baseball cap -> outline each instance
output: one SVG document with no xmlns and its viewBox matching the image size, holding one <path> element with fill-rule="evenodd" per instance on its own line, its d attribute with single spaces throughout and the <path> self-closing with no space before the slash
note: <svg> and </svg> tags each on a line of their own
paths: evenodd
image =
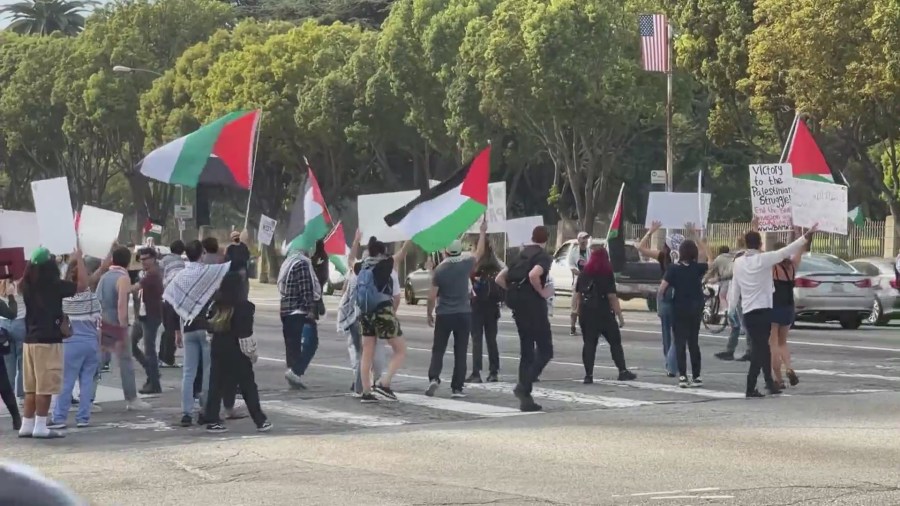
<svg viewBox="0 0 900 506">
<path fill-rule="evenodd" d="M 591 235 L 586 232 L 583 231 L 578 233 L 577 238 L 577 239 L 581 240 L 580 239 L 591 237 L 589 236 Z"/>
<path fill-rule="evenodd" d="M 231 232 L 230 237 L 232 240 L 237 239 L 240 237 L 240 232 L 236 230 Z"/>
<path fill-rule="evenodd" d="M 51 260 L 52 256 L 50 252 L 47 248 L 43 247 L 39 247 L 33 251 L 30 257 L 30 262 L 33 264 L 42 264 Z"/>
<path fill-rule="evenodd" d="M 454 240 L 447 246 L 446 250 L 447 254 L 453 256 L 461 254 L 463 248 L 462 244 L 460 240 Z"/>
</svg>

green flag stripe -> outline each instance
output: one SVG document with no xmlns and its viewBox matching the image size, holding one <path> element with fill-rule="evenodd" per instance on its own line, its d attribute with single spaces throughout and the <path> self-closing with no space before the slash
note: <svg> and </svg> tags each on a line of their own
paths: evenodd
<svg viewBox="0 0 900 506">
<path fill-rule="evenodd" d="M 226 124 L 246 114 L 246 111 L 238 111 L 229 114 L 187 135 L 171 175 L 169 183 L 193 187 L 197 184 L 211 154 L 215 144 L 222 130 Z"/>
</svg>

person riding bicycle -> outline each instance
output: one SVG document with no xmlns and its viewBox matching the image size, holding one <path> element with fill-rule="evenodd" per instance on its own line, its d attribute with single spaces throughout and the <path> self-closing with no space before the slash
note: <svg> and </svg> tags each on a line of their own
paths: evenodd
<svg viewBox="0 0 900 506">
<path fill-rule="evenodd" d="M 727 307 L 727 297 L 732 277 L 732 269 L 734 258 L 734 254 L 730 252 L 730 249 L 726 244 L 718 248 L 718 254 L 714 261 L 710 264 L 710 267 L 703 280 L 704 284 L 710 284 L 712 281 L 718 283 L 717 293 L 719 298 L 719 307 L 723 308 Z"/>
</svg>

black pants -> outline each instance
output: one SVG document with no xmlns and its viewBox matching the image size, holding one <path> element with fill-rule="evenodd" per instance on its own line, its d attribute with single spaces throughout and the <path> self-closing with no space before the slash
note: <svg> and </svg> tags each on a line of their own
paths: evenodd
<svg viewBox="0 0 900 506">
<path fill-rule="evenodd" d="M 472 319 L 469 313 L 437 315 L 435 320 L 434 337 L 429 374 L 429 381 L 440 380 L 444 356 L 451 334 L 453 335 L 454 366 L 451 384 L 451 390 L 461 390 L 464 384 L 467 367 L 467 357 L 468 343 Z"/>
<path fill-rule="evenodd" d="M 20 420 L 20 415 L 18 408 L 17 401 L 13 387 L 10 383 L 6 369 L 4 357 L 0 354 L 0 396 L 12 418 L 14 426 L 18 424 Z M 11 347 L 14 344 L 10 343 Z"/>
<path fill-rule="evenodd" d="M 581 312 L 579 319 L 582 332 L 583 344 L 582 357 L 586 375 L 593 376 L 595 357 L 600 335 L 604 337 L 609 345 L 613 361 L 620 372 L 627 370 L 625 361 L 620 330 L 613 314 L 598 314 L 594 311 L 587 310 Z"/>
<path fill-rule="evenodd" d="M 219 413 L 225 396 L 230 395 L 233 403 L 235 389 L 240 388 L 250 415 L 257 427 L 261 426 L 267 419 L 261 408 L 258 390 L 255 380 L 252 363 L 249 358 L 242 353 L 238 344 L 235 340 L 224 338 L 216 338 L 224 341 L 217 344 L 214 338 L 211 350 L 210 379 L 204 418 L 209 423 L 219 421 Z"/>
<path fill-rule="evenodd" d="M 484 341 L 488 342 L 487 346 L 489 366 L 489 373 L 493 375 L 498 374 L 500 365 L 499 352 L 497 341 L 498 329 L 498 322 L 500 315 L 499 307 L 495 305 L 485 307 L 478 304 L 472 304 L 472 348 L 473 352 L 472 369 L 473 374 L 481 373 L 483 364 L 483 351 Z"/>
<path fill-rule="evenodd" d="M 698 378 L 701 374 L 701 354 L 699 344 L 699 332 L 702 319 L 702 307 L 683 307 L 673 306 L 673 331 L 676 349 L 676 358 L 680 376 L 687 376 L 687 365 L 686 348 L 689 350 L 693 377 Z"/>
<path fill-rule="evenodd" d="M 547 303 L 542 298 L 524 303 L 512 313 L 520 340 L 520 353 L 519 376 L 518 384 L 516 388 L 517 392 L 527 395 L 531 394 L 534 380 L 539 377 L 545 367 L 553 357 L 552 333 L 549 320 Z"/>
<path fill-rule="evenodd" d="M 750 365 L 747 378 L 746 394 L 755 391 L 759 374 L 762 370 L 766 385 L 771 388 L 775 385 L 772 377 L 771 356 L 769 338 L 771 330 L 771 309 L 766 308 L 752 311 L 744 314 L 744 322 L 747 334 L 752 344 Z"/>
<path fill-rule="evenodd" d="M 130 330 L 130 334 L 132 350 L 132 354 L 136 362 L 140 364 L 145 371 L 148 369 L 147 364 L 147 360 L 145 355 L 139 344 L 143 337 L 143 328 L 138 321 L 132 323 Z"/>
<path fill-rule="evenodd" d="M 161 335 L 159 350 L 159 360 L 170 366 L 175 364 L 176 345 L 175 344 L 175 332 L 164 329 Z"/>
</svg>

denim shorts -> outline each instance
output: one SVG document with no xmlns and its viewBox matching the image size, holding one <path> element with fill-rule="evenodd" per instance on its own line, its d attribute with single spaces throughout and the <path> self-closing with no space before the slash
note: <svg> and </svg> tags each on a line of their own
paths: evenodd
<svg viewBox="0 0 900 506">
<path fill-rule="evenodd" d="M 793 324 L 795 315 L 793 306 L 787 305 L 782 305 L 772 307 L 771 315 L 772 323 L 781 326 L 789 326 Z"/>
</svg>

